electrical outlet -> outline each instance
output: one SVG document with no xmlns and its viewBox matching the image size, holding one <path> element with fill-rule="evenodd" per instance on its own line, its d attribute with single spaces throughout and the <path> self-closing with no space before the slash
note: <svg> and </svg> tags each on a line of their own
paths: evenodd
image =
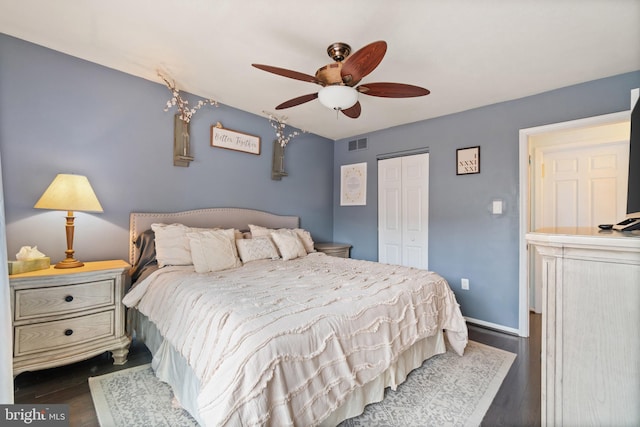
<svg viewBox="0 0 640 427">
<path fill-rule="evenodd" d="M 469 279 L 465 278 L 462 278 L 461 281 L 461 288 L 464 290 L 469 290 Z"/>
</svg>

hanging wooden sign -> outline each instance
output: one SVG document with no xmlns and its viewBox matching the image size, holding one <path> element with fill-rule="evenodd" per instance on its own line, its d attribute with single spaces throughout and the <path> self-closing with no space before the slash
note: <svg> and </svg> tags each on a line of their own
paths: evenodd
<svg viewBox="0 0 640 427">
<path fill-rule="evenodd" d="M 228 129 L 223 128 L 219 121 L 217 124 L 211 127 L 211 146 L 214 147 L 229 149 L 248 153 L 258 155 L 260 154 L 261 145 L 260 141 L 260 137 Z"/>
</svg>

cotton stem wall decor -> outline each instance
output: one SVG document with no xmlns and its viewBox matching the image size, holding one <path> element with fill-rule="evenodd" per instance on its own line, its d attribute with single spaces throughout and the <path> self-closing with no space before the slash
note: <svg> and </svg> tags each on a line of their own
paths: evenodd
<svg viewBox="0 0 640 427">
<path fill-rule="evenodd" d="M 178 110 L 174 120 L 174 166 L 179 166 L 188 167 L 190 162 L 195 159 L 191 156 L 190 144 L 190 129 L 189 124 L 194 114 L 201 108 L 207 105 L 218 106 L 218 102 L 212 99 L 199 100 L 195 106 L 191 107 L 188 100 L 183 98 L 173 79 L 170 79 L 158 71 L 158 75 L 169 89 L 172 94 L 172 98 L 167 101 L 164 111 L 168 111 L 175 106 Z"/>
<path fill-rule="evenodd" d="M 271 113 L 265 111 L 264 113 L 269 117 L 270 124 L 274 129 L 276 133 L 276 140 L 274 140 L 273 148 L 272 169 L 271 178 L 274 180 L 281 180 L 283 177 L 288 175 L 285 170 L 284 165 L 285 148 L 291 139 L 300 134 L 300 131 L 295 130 L 286 135 L 286 116 L 277 116 Z"/>
</svg>

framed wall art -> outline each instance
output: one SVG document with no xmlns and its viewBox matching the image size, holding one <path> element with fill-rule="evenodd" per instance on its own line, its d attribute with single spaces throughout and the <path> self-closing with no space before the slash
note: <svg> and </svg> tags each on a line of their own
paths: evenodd
<svg viewBox="0 0 640 427">
<path fill-rule="evenodd" d="M 341 166 L 341 193 L 340 205 L 345 206 L 366 205 L 366 189 L 367 167 L 367 163 L 360 163 L 356 164 L 346 165 Z"/>
<path fill-rule="evenodd" d="M 479 145 L 474 147 L 469 147 L 465 148 L 457 149 L 456 154 L 456 174 L 458 175 L 475 174 L 480 173 L 480 149 Z"/>
<path fill-rule="evenodd" d="M 211 126 L 211 146 L 214 147 L 229 149 L 248 153 L 258 155 L 260 154 L 261 145 L 260 141 L 260 137 L 228 129 L 223 128 L 221 124 L 217 123 L 216 125 Z"/>
</svg>

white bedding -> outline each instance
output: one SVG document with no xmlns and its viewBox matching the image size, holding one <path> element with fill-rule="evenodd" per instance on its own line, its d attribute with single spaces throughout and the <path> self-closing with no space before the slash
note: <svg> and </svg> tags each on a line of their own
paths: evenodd
<svg viewBox="0 0 640 427">
<path fill-rule="evenodd" d="M 188 362 L 202 385 L 198 400 L 199 418 L 207 425 L 316 425 L 338 407 L 352 391 L 374 379 L 395 361 L 402 352 L 421 339 L 444 329 L 453 349 L 461 355 L 467 342 L 467 329 L 454 296 L 445 280 L 433 272 L 363 261 L 331 257 L 318 253 L 290 261 L 255 260 L 239 268 L 198 275 L 191 266 L 162 268 L 134 287 L 124 300 L 127 306 L 135 306 L 155 324 L 162 335 Z"/>
</svg>

